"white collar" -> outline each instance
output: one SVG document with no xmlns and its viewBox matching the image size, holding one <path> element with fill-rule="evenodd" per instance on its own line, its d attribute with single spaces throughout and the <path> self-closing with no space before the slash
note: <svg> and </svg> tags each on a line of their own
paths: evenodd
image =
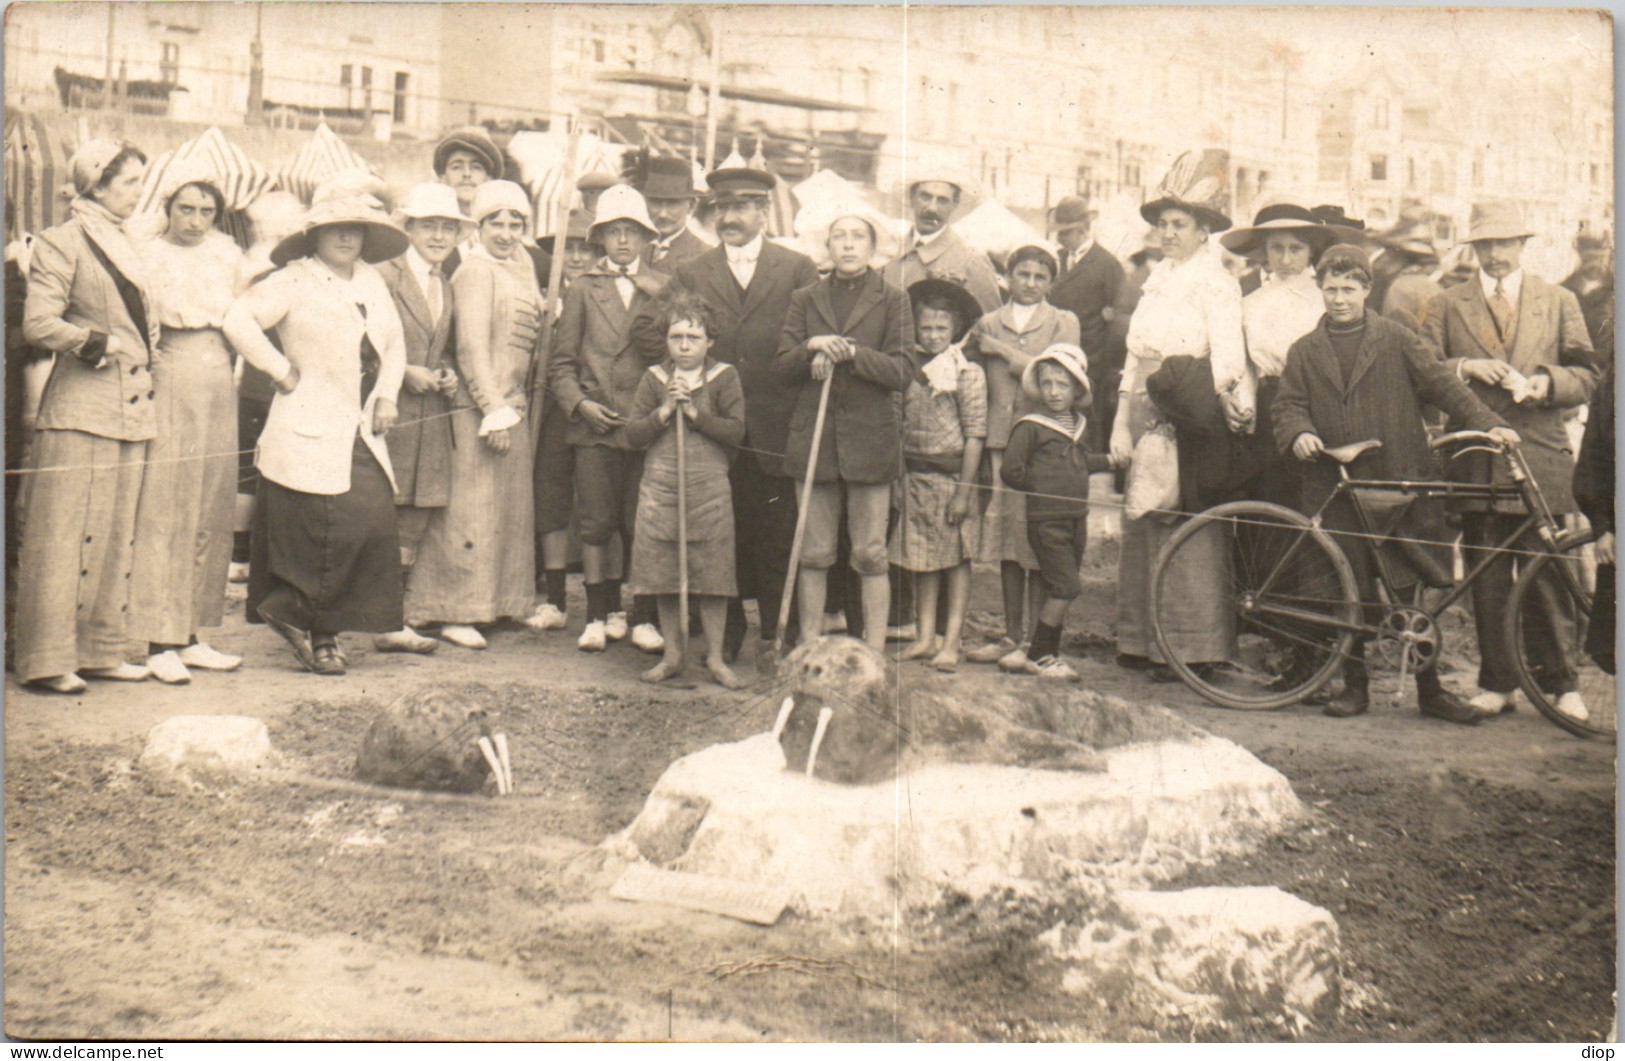
<svg viewBox="0 0 1625 1061">
<path fill-rule="evenodd" d="M 1515 305 L 1518 301 L 1521 290 L 1523 273 L 1520 267 L 1509 274 L 1499 282 L 1480 269 L 1479 276 L 1484 296 L 1487 300 L 1493 297 L 1497 284 L 1500 284 L 1508 300 Z"/>
<path fill-rule="evenodd" d="M 422 285 L 426 286 L 434 270 L 433 266 L 424 259 L 414 246 L 409 245 L 404 256 L 404 262 L 411 273 Z"/>
<path fill-rule="evenodd" d="M 937 231 L 929 235 L 925 236 L 920 235 L 917 229 L 914 229 L 914 242 L 916 246 L 924 246 L 932 244 L 945 237 L 950 227 L 946 222 Z"/>
<path fill-rule="evenodd" d="M 760 232 L 743 246 L 736 247 L 732 245 L 724 244 L 725 252 L 727 259 L 730 263 L 749 263 L 754 262 L 759 258 L 764 242 L 764 236 Z"/>
<path fill-rule="evenodd" d="M 1069 262 L 1077 262 L 1090 251 L 1095 243 L 1092 236 L 1088 238 L 1074 250 L 1067 252 L 1064 247 L 1060 249 L 1067 254 Z"/>
<path fill-rule="evenodd" d="M 599 261 L 601 268 L 612 274 L 617 274 L 617 279 L 621 277 L 623 268 L 606 256 Z M 641 258 L 635 258 L 624 269 L 624 277 L 638 276 Z"/>
</svg>

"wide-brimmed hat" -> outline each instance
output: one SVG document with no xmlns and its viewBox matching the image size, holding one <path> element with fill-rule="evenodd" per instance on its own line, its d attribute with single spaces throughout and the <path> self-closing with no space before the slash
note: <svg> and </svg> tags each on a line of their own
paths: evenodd
<svg viewBox="0 0 1625 1061">
<path fill-rule="evenodd" d="M 1149 224 L 1156 225 L 1163 211 L 1172 208 L 1189 213 L 1214 234 L 1231 228 L 1232 222 L 1227 212 L 1230 208 L 1229 179 L 1229 153 L 1220 149 L 1205 149 L 1200 151 L 1188 151 L 1177 159 L 1153 194 L 1153 198 L 1140 208 L 1141 215 Z"/>
<path fill-rule="evenodd" d="M 643 184 L 638 189 L 646 199 L 696 199 L 701 193 L 694 187 L 694 177 L 692 165 L 681 158 L 670 156 L 657 156 L 649 159 L 644 169 Z"/>
<path fill-rule="evenodd" d="M 454 189 L 439 182 L 425 182 L 414 186 L 396 210 L 397 219 L 404 224 L 405 220 L 443 219 L 457 222 L 466 229 L 474 225 L 473 219 L 463 213 Z"/>
<path fill-rule="evenodd" d="M 578 191 L 585 192 L 593 191 L 600 192 L 623 182 L 615 175 L 605 170 L 595 170 L 583 174 L 576 180 L 576 187 Z"/>
<path fill-rule="evenodd" d="M 1088 200 L 1080 196 L 1065 196 L 1049 212 L 1049 232 L 1058 233 L 1081 227 L 1088 227 L 1099 213 L 1091 207 Z"/>
<path fill-rule="evenodd" d="M 1402 219 L 1389 229 L 1370 234 L 1369 238 L 1380 246 L 1393 253 L 1417 259 L 1438 258 L 1438 251 L 1433 241 L 1433 233 L 1427 222 L 1417 219 Z"/>
<path fill-rule="evenodd" d="M 768 171 L 747 167 L 718 168 L 706 176 L 710 192 L 710 200 L 715 206 L 749 200 L 764 200 L 769 199 L 776 185 L 776 178 Z"/>
<path fill-rule="evenodd" d="M 945 298 L 955 309 L 960 325 L 954 337 L 954 342 L 960 342 L 983 315 L 980 303 L 964 286 L 944 278 L 926 278 L 911 284 L 907 291 L 914 313 L 918 313 L 918 305 L 925 298 Z"/>
<path fill-rule="evenodd" d="M 1023 371 L 1021 379 L 1021 387 L 1024 395 L 1032 402 L 1041 402 L 1037 379 L 1038 367 L 1045 363 L 1055 363 L 1063 367 L 1079 385 L 1081 397 L 1079 404 L 1083 404 L 1082 399 L 1092 399 L 1092 389 L 1087 374 L 1087 356 L 1081 348 L 1073 344 L 1057 343 L 1050 346 L 1031 360 Z"/>
<path fill-rule="evenodd" d="M 369 195 L 332 196 L 316 203 L 310 209 L 300 230 L 280 241 L 270 253 L 271 262 L 280 267 L 299 258 L 313 256 L 315 252 L 314 234 L 318 229 L 335 225 L 356 225 L 362 227 L 365 236 L 360 258 L 371 265 L 397 257 L 407 249 L 409 240 L 404 231 L 395 225 L 376 198 Z"/>
<path fill-rule="evenodd" d="M 449 154 L 455 150 L 465 150 L 479 156 L 491 179 L 502 179 L 505 169 L 502 152 L 484 129 L 472 126 L 455 130 L 443 137 L 436 146 L 433 155 L 433 168 L 436 175 L 444 173 Z"/>
<path fill-rule="evenodd" d="M 658 233 L 649 215 L 645 198 L 635 189 L 625 184 L 617 184 L 605 189 L 598 201 L 595 215 L 589 231 L 589 238 L 596 243 L 600 238 L 598 233 L 605 226 L 618 220 L 630 220 L 642 227 L 652 240 Z"/>
<path fill-rule="evenodd" d="M 593 225 L 593 215 L 583 208 L 571 209 L 568 219 L 565 236 L 566 240 L 583 240 L 592 243 L 591 232 Z M 537 239 L 538 246 L 549 254 L 555 253 L 556 237 L 552 232 Z"/>
<path fill-rule="evenodd" d="M 1300 238 L 1310 247 L 1312 255 L 1316 257 L 1332 244 L 1338 241 L 1338 237 L 1309 209 L 1293 203 L 1280 202 L 1264 206 L 1256 214 L 1252 225 L 1225 233 L 1220 238 L 1221 245 L 1230 252 L 1243 257 L 1263 258 L 1266 237 L 1272 232 L 1289 232 Z"/>
<path fill-rule="evenodd" d="M 901 241 L 894 221 L 863 200 L 855 197 L 841 196 L 808 204 L 796 215 L 794 227 L 804 251 L 821 267 L 831 261 L 828 246 L 830 230 L 837 221 L 847 217 L 857 217 L 868 223 L 875 236 L 875 250 L 870 262 L 870 268 L 881 268 L 896 257 L 901 247 Z"/>
<path fill-rule="evenodd" d="M 1322 204 L 1311 208 L 1311 212 L 1323 223 L 1329 226 L 1346 228 L 1356 233 L 1363 233 L 1365 229 L 1365 219 L 1358 219 L 1349 217 L 1342 206 L 1330 204 Z"/>
<path fill-rule="evenodd" d="M 502 210 L 512 210 L 528 221 L 533 216 L 534 206 L 528 194 L 519 184 L 504 180 L 491 180 L 476 188 L 471 209 L 471 220 L 478 225 L 493 214 Z"/>
<path fill-rule="evenodd" d="M 1464 242 L 1473 243 L 1484 241 L 1528 238 L 1535 234 L 1523 221 L 1518 206 L 1511 201 L 1492 201 L 1474 204 L 1471 210 L 1468 234 Z"/>
<path fill-rule="evenodd" d="M 928 183 L 946 183 L 958 189 L 961 207 L 967 207 L 975 200 L 980 198 L 980 185 L 965 168 L 951 158 L 934 157 L 905 162 L 905 176 L 900 182 L 900 197 L 906 202 L 917 185 Z"/>
</svg>

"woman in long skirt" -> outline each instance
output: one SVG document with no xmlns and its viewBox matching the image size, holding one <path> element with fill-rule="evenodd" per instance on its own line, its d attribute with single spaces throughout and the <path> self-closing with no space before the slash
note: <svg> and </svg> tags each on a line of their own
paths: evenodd
<svg viewBox="0 0 1625 1061">
<path fill-rule="evenodd" d="M 164 200 L 168 226 L 163 235 L 140 246 L 154 292 L 162 334 L 152 364 L 158 435 L 152 443 L 137 516 L 131 609 L 131 637 L 148 645 L 148 666 L 159 680 L 173 685 L 190 681 L 189 667 L 225 671 L 239 667 L 242 658 L 220 652 L 197 639 L 198 630 L 221 625 L 232 546 L 237 470 L 237 411 L 231 357 L 221 326 L 234 298 L 243 255 L 233 240 L 214 227 L 224 210 L 223 195 L 208 179 L 184 180 Z"/>
<path fill-rule="evenodd" d="M 254 286 L 228 310 L 224 329 L 232 346 L 273 380 L 277 390 L 259 445 L 257 464 L 262 476 L 252 538 L 249 618 L 265 622 L 289 643 L 301 665 L 321 675 L 343 675 L 347 666 L 336 637 L 342 630 L 389 633 L 403 626 L 402 594 L 391 468 L 383 435 L 398 417 L 395 402 L 404 375 L 405 351 L 401 322 L 386 285 L 371 265 L 403 253 L 409 241 L 370 195 L 355 194 L 317 201 L 302 230 L 280 242 L 271 257 L 283 267 Z M 274 327 L 283 345 L 278 352 L 265 333 Z"/>
<path fill-rule="evenodd" d="M 93 140 L 81 147 L 69 163 L 76 192 L 67 223 L 39 234 L 34 243 L 23 324 L 26 342 L 56 356 L 41 403 L 34 446 L 19 502 L 23 510 L 17 596 L 14 672 L 32 690 L 72 694 L 85 691 L 84 677 L 144 681 L 149 671 L 126 660 L 134 524 L 148 446 L 155 433 L 154 388 L 148 365 L 158 338 L 157 321 L 144 279 L 144 264 L 120 227 L 138 203 L 147 160 L 138 149 L 115 140 Z"/>
<path fill-rule="evenodd" d="M 481 247 L 467 256 L 452 278 L 456 318 L 458 374 L 461 382 L 452 419 L 454 443 L 449 503 L 431 519 L 407 587 L 406 614 L 411 625 L 441 623 L 440 638 L 467 648 L 482 649 L 487 643 L 475 625 L 531 615 L 534 592 L 533 468 L 527 387 L 539 332 L 541 301 L 533 266 L 520 240 L 532 208 L 524 190 L 510 181 L 490 181 L 475 191 L 474 213 Z"/>
</svg>

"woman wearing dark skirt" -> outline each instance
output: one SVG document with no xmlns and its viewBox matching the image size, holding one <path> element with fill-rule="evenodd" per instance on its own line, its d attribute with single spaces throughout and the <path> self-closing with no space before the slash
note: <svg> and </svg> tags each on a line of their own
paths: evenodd
<svg viewBox="0 0 1625 1061">
<path fill-rule="evenodd" d="M 252 287 L 227 313 L 225 331 L 233 346 L 278 387 L 255 459 L 262 477 L 252 536 L 249 618 L 267 623 L 290 644 L 301 664 L 320 675 L 342 675 L 347 667 L 336 638 L 340 631 L 393 632 L 404 624 L 392 471 L 383 436 L 397 417 L 395 401 L 404 375 L 405 349 L 401 323 L 386 284 L 371 265 L 404 252 L 408 241 L 371 196 L 351 195 L 316 202 L 302 230 L 282 241 L 271 254 L 281 269 Z M 283 346 L 280 353 L 265 335 L 274 327 Z"/>
</svg>

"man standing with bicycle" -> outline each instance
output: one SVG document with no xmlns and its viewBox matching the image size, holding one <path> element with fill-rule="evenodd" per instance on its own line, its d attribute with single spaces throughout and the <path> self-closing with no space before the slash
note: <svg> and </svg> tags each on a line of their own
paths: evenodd
<svg viewBox="0 0 1625 1061">
<path fill-rule="evenodd" d="M 1555 516 L 1578 511 L 1571 485 L 1575 466 L 1564 420 L 1567 411 L 1590 400 L 1599 376 L 1581 309 L 1574 293 L 1523 272 L 1520 256 L 1532 232 L 1521 221 L 1516 204 L 1493 202 L 1473 206 L 1468 237 L 1480 264 L 1474 279 L 1437 295 L 1427 315 L 1424 336 L 1479 399 L 1518 432 L 1531 473 Z M 1476 629 L 1481 660 L 1477 694 L 1468 702 L 1480 711 L 1496 715 L 1513 709 L 1518 685 L 1503 627 L 1514 578 L 1515 554 L 1498 554 L 1472 588 Z M 1470 503 L 1462 514 L 1465 559 L 1469 569 L 1517 527 L 1523 505 L 1516 502 Z M 1560 645 L 1572 644 L 1574 617 L 1558 607 L 1548 619 L 1555 628 L 1540 648 L 1551 657 L 1541 667 L 1555 686 L 1558 710 L 1577 718 L 1586 714 L 1570 665 L 1563 660 Z M 1508 482 L 1506 462 L 1486 454 L 1468 454 L 1447 470 L 1458 482 Z M 1464 426 L 1452 421 L 1450 431 Z"/>
</svg>

